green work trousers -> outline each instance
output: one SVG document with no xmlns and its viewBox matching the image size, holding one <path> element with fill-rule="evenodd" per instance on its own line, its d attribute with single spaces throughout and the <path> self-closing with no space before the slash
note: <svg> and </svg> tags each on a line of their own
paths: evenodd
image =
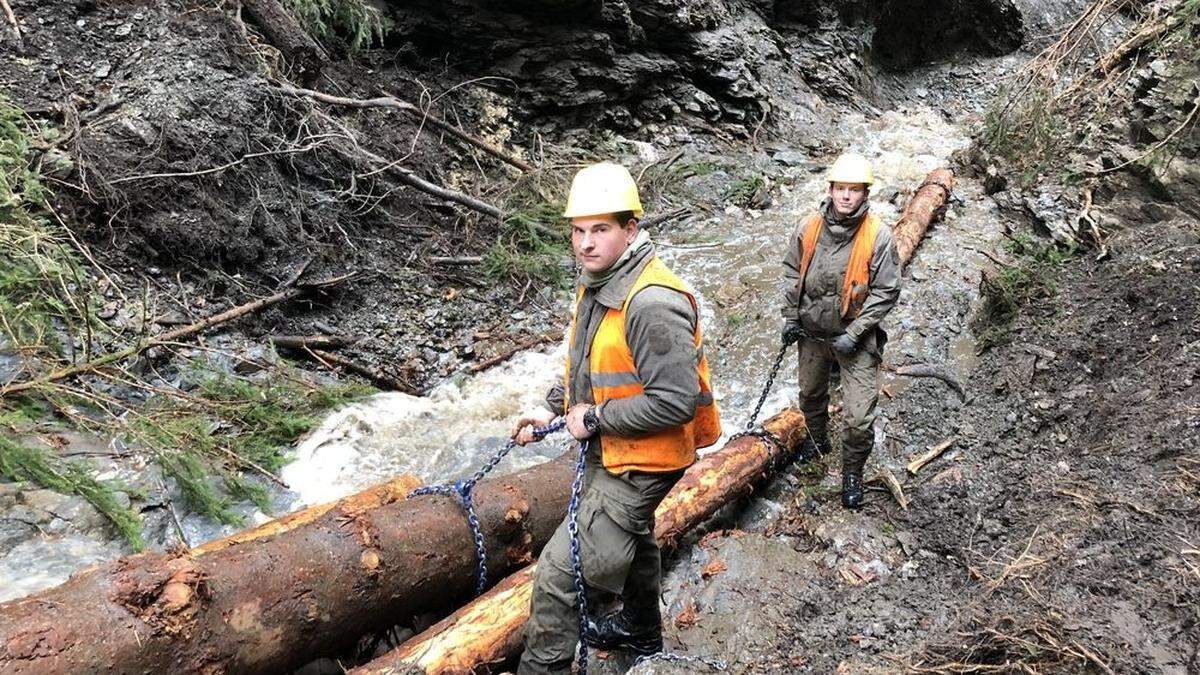
<svg viewBox="0 0 1200 675">
<path fill-rule="evenodd" d="M 602 467 L 596 452 L 588 454 L 583 491 L 578 510 L 577 519 L 582 569 L 589 600 L 597 590 L 620 595 L 627 613 L 648 620 L 659 620 L 659 600 L 661 577 L 660 551 L 653 535 L 655 509 L 683 474 L 682 470 L 668 473 L 628 472 L 615 476 Z M 579 618 L 567 520 L 564 519 L 540 555 L 535 575 L 530 618 L 526 629 L 525 650 L 521 658 L 518 675 L 569 673 L 579 638 Z"/>
<path fill-rule="evenodd" d="M 831 366 L 835 360 L 840 365 L 844 429 L 842 440 L 842 458 L 843 472 L 861 473 L 871 451 L 873 443 L 873 426 L 877 410 L 880 357 L 871 350 L 861 347 L 846 357 L 836 354 L 828 343 L 802 339 L 799 346 L 798 380 L 800 395 L 800 406 L 811 434 L 822 435 L 827 433 L 829 397 L 829 382 Z"/>
</svg>

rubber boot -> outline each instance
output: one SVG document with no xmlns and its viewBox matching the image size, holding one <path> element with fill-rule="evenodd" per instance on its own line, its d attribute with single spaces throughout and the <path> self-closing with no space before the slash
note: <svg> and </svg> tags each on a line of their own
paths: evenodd
<svg viewBox="0 0 1200 675">
<path fill-rule="evenodd" d="M 663 651 L 663 640 L 660 616 L 646 617 L 644 621 L 635 621 L 623 610 L 600 618 L 588 617 L 582 636 L 586 644 L 597 649 L 606 650 L 625 648 L 639 655 L 648 655 Z"/>
<path fill-rule="evenodd" d="M 832 449 L 830 441 L 826 433 L 817 433 L 813 432 L 808 434 L 797 454 L 797 461 L 800 463 L 809 463 L 829 453 Z"/>
<path fill-rule="evenodd" d="M 842 481 L 842 505 L 848 509 L 857 509 L 861 507 L 863 499 L 863 479 L 861 471 L 856 472 L 850 471 L 844 471 Z"/>
</svg>

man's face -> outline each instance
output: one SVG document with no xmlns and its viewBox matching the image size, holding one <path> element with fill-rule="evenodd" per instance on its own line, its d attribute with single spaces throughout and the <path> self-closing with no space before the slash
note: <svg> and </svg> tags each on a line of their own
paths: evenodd
<svg viewBox="0 0 1200 675">
<path fill-rule="evenodd" d="M 572 219 L 572 244 L 577 259 L 587 271 L 594 273 L 603 272 L 612 266 L 633 241 L 637 234 L 637 223 L 632 221 L 623 228 L 613 213 L 604 215 L 577 217 Z"/>
<path fill-rule="evenodd" d="M 829 193 L 836 213 L 841 216 L 846 216 L 855 212 L 867 197 L 868 192 L 866 184 L 834 182 L 830 184 Z"/>
</svg>

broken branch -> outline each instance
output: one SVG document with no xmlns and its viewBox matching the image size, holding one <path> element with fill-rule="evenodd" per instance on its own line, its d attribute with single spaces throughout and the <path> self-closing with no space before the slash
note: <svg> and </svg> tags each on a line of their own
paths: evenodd
<svg viewBox="0 0 1200 675">
<path fill-rule="evenodd" d="M 370 99 L 355 99 L 332 95 L 314 90 L 287 86 L 281 86 L 277 89 L 282 93 L 293 96 L 304 97 L 336 105 L 357 108 L 391 108 L 421 116 L 432 124 L 459 139 L 525 172 L 530 172 L 536 170 L 531 165 L 478 137 L 410 103 L 391 96 L 383 96 Z"/>
<path fill-rule="evenodd" d="M 279 303 L 293 299 L 303 294 L 310 288 L 323 288 L 343 281 L 353 275 L 344 276 L 300 287 L 290 288 L 214 315 L 195 323 L 140 341 L 125 349 L 98 357 L 85 362 L 57 370 L 39 378 L 0 387 L 0 398 L 37 388 L 53 382 L 98 370 L 113 363 L 138 354 L 153 346 L 176 341 Z"/>
<path fill-rule="evenodd" d="M 307 354 L 327 368 L 332 369 L 336 366 L 363 376 L 382 389 L 401 392 L 416 396 L 422 395 L 419 391 L 409 383 L 388 375 L 377 369 L 318 348 L 303 348 L 298 351 Z"/>
<path fill-rule="evenodd" d="M 956 442 L 957 437 L 953 437 L 934 446 L 932 446 L 925 452 L 910 461 L 906 468 L 910 474 L 915 475 L 927 464 L 941 455 Z"/>
<path fill-rule="evenodd" d="M 268 339 L 278 348 L 294 350 L 302 350 L 311 348 L 324 349 L 335 349 L 356 343 L 360 338 L 334 335 L 297 336 L 277 335 Z"/>
<path fill-rule="evenodd" d="M 918 378 L 934 378 L 944 382 L 957 393 L 962 401 L 966 398 L 965 391 L 962 385 L 942 367 L 921 363 L 923 364 L 912 364 L 895 368 L 892 372 L 898 376 Z"/>
<path fill-rule="evenodd" d="M 550 331 L 520 343 L 500 354 L 478 363 L 472 365 L 468 370 L 473 373 L 489 369 L 511 358 L 516 354 L 542 344 L 556 341 L 562 338 L 562 331 Z"/>
</svg>

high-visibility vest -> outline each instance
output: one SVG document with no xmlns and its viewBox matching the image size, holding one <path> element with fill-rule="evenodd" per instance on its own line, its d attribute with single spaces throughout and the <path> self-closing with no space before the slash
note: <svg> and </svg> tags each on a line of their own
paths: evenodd
<svg viewBox="0 0 1200 675">
<path fill-rule="evenodd" d="M 841 293 L 841 316 L 849 321 L 856 318 L 861 312 L 864 303 L 869 294 L 870 265 L 880 225 L 878 216 L 868 213 L 856 232 L 843 281 Z M 802 295 L 806 276 L 816 250 L 823 221 L 821 214 L 815 214 L 807 221 L 802 237 L 802 255 L 798 285 L 798 295 Z"/>
<path fill-rule="evenodd" d="M 700 392 L 695 415 L 689 423 L 636 437 L 625 437 L 608 434 L 601 434 L 602 460 L 607 471 L 617 474 L 627 471 L 666 472 L 685 468 L 695 462 L 697 449 L 713 445 L 721 436 L 719 415 L 711 390 L 709 365 L 704 352 L 697 304 L 694 294 L 662 261 L 655 257 L 648 262 L 618 309 L 608 308 L 593 339 L 589 361 L 592 394 L 596 406 L 610 400 L 639 395 L 644 392 L 626 336 L 627 309 L 631 299 L 640 291 L 650 286 L 662 286 L 679 292 L 686 296 L 696 312 L 697 320 L 694 332 L 694 343 L 698 353 L 697 376 Z M 568 356 L 565 387 L 564 414 L 570 406 L 571 376 Z M 570 330 L 571 342 L 574 346 L 578 304 L 584 295 L 582 287 L 578 292 L 576 310 Z"/>
</svg>

